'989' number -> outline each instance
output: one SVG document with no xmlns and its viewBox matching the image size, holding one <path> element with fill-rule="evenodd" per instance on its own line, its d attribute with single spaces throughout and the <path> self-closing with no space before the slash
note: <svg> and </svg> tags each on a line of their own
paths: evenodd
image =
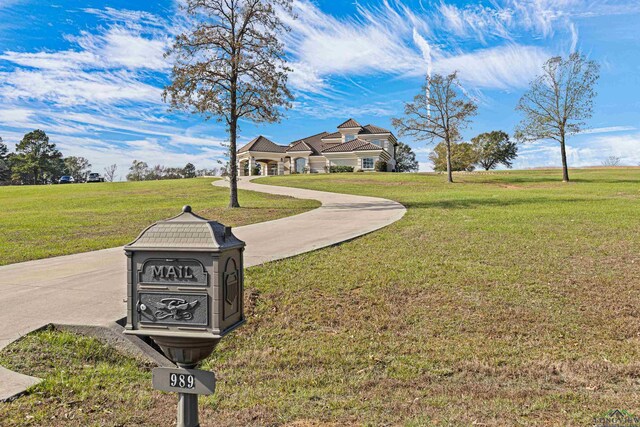
<svg viewBox="0 0 640 427">
<path fill-rule="evenodd" d="M 195 388 L 195 380 L 193 375 L 186 374 L 182 374 L 170 373 L 169 382 L 171 387 L 191 389 Z"/>
</svg>

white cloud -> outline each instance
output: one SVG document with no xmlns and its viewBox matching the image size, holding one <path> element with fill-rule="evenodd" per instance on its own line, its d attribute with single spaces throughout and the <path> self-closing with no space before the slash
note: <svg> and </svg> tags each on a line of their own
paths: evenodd
<svg viewBox="0 0 640 427">
<path fill-rule="evenodd" d="M 32 100 L 50 102 L 62 107 L 75 106 L 86 106 L 112 104 L 121 104 L 125 102 L 161 103 L 161 89 L 139 81 L 137 74 L 128 71 L 76 72 L 69 70 L 30 70 L 20 69 L 15 71 L 0 73 L 0 78 L 4 81 L 0 86 L 0 96 L 7 100 Z"/>
<path fill-rule="evenodd" d="M 0 57 L 0 59 L 25 67 L 46 70 L 75 70 L 86 67 L 87 65 L 99 63 L 99 57 L 92 52 L 82 51 L 73 51 L 45 52 L 43 51 L 34 53 L 6 51 Z"/>
<path fill-rule="evenodd" d="M 571 36 L 571 44 L 570 51 L 571 53 L 576 52 L 577 47 L 578 43 L 578 37 L 579 37 L 577 28 L 575 24 L 574 23 L 570 23 L 569 28 L 570 28 Z"/>
<path fill-rule="evenodd" d="M 444 26 L 459 37 L 475 37 L 483 44 L 487 42 L 487 37 L 498 37 L 506 39 L 511 39 L 509 28 L 513 22 L 513 14 L 509 9 L 494 8 L 478 5 L 470 5 L 463 8 L 459 8 L 454 5 L 450 5 L 443 2 L 438 8 Z"/>
<path fill-rule="evenodd" d="M 574 167 L 599 166 L 609 156 L 620 157 L 622 165 L 629 165 L 634 166 L 640 164 L 640 132 L 617 135 L 606 135 L 576 139 L 567 143 L 567 154 L 569 166 Z M 560 145 L 554 141 L 539 141 L 539 142 L 524 144 L 520 148 L 518 157 L 514 163 L 514 168 L 522 168 L 546 166 L 561 166 Z"/>
<path fill-rule="evenodd" d="M 88 8 L 83 9 L 84 12 L 97 16 L 109 22 L 115 21 L 120 22 L 130 27 L 139 29 L 143 28 L 156 27 L 163 29 L 166 25 L 166 21 L 158 16 L 146 11 L 119 9 L 115 9 L 110 7 L 105 7 L 104 9 Z"/>
<path fill-rule="evenodd" d="M 169 65 L 162 55 L 170 42 L 166 33 L 158 30 L 146 31 L 139 23 L 154 21 L 146 12 L 123 11 L 119 19 L 130 17 L 131 21 L 99 28 L 99 33 L 81 32 L 79 36 L 65 36 L 75 48 L 55 52 L 49 51 L 27 52 L 5 51 L 0 55 L 0 59 L 17 65 L 13 71 L 0 73 L 0 97 L 11 101 L 20 100 L 35 100 L 66 107 L 117 105 L 130 102 L 156 104 L 161 104 L 161 91 L 150 77 L 150 73 L 167 71 Z M 108 15 L 114 15 L 117 11 L 110 9 Z"/>
<path fill-rule="evenodd" d="M 295 6 L 298 19 L 287 21 L 293 30 L 289 37 L 288 44 L 298 62 L 322 75 L 334 73 L 339 74 L 363 74 L 377 72 L 405 72 L 413 67 L 419 57 L 415 51 L 409 48 L 405 42 L 407 27 L 401 24 L 400 19 L 389 6 L 385 9 L 385 13 L 374 18 L 367 15 L 367 10 L 363 9 L 357 18 L 339 19 L 324 13 L 316 6 L 309 2 L 296 1 Z"/>
<path fill-rule="evenodd" d="M 296 90 L 326 94 L 330 91 L 331 77 L 361 76 L 385 74 L 408 77 L 424 76 L 431 67 L 438 72 L 461 71 L 461 77 L 470 88 L 504 89 L 524 87 L 539 72 L 539 68 L 550 53 L 539 47 L 523 45 L 513 42 L 512 30 L 517 27 L 537 28 L 541 33 L 548 33 L 558 13 L 551 11 L 551 6 L 538 0 L 534 6 L 521 4 L 511 0 L 511 6 L 480 7 L 476 6 L 463 8 L 443 3 L 430 14 L 412 11 L 400 2 L 383 1 L 378 7 L 357 5 L 357 15 L 341 19 L 324 13 L 312 1 L 298 0 L 294 3 L 297 20 L 284 17 L 293 30 L 286 39 L 286 45 L 293 62 L 294 71 L 290 81 Z M 474 37 L 484 43 L 489 37 L 498 38 L 504 43 L 490 48 L 471 50 L 452 49 L 446 45 L 455 45 L 456 38 Z M 534 17 L 533 12 L 544 10 L 543 17 Z M 442 30 L 443 22 L 448 32 Z"/>
<path fill-rule="evenodd" d="M 625 131 L 629 131 L 636 130 L 636 127 L 632 126 L 612 126 L 608 127 L 604 127 L 594 128 L 584 130 L 581 134 L 589 134 L 608 133 Z"/>
<path fill-rule="evenodd" d="M 33 114 L 31 110 L 23 108 L 13 108 L 7 109 L 0 110 L 0 124 L 7 126 L 16 127 L 29 127 L 33 123 L 31 119 Z"/>
<path fill-rule="evenodd" d="M 544 49 L 535 47 L 518 45 L 510 45 L 480 50 L 470 53 L 436 59 L 434 66 L 435 72 L 446 73 L 458 70 L 460 79 L 467 84 L 477 88 L 490 88 L 505 89 L 526 87 L 531 80 L 538 74 L 542 65 L 549 55 Z"/>
</svg>

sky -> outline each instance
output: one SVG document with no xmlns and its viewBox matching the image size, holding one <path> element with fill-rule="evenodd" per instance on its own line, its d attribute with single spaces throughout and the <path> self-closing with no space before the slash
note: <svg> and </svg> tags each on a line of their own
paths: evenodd
<svg viewBox="0 0 640 427">
<path fill-rule="evenodd" d="M 324 131 L 334 132 L 337 125 L 350 118 L 391 129 L 391 119 L 402 115 L 404 103 L 418 93 L 427 73 L 459 72 L 463 92 L 478 103 L 478 114 L 462 135 L 467 140 L 484 131 L 503 130 L 511 134 L 521 117 L 513 108 L 548 58 L 579 51 L 600 64 L 601 72 L 590 130 L 569 139 L 568 151 L 570 166 L 598 166 L 609 156 L 620 157 L 623 165 L 640 165 L 640 0 L 495 0 L 468 2 L 449 0 L 294 0 L 296 20 L 286 19 L 292 31 L 283 39 L 292 71 L 288 81 L 296 99 L 279 124 L 241 123 L 240 145 L 261 134 L 282 145 Z M 216 168 L 225 157 L 226 129 L 222 123 L 181 112 L 170 112 L 161 95 L 164 86 L 169 83 L 171 64 L 163 55 L 182 26 L 177 0 L 138 1 L 0 0 L 0 135 L 11 150 L 27 131 L 44 129 L 63 154 L 88 157 L 96 172 L 115 162 L 121 179 L 134 159 L 153 165 L 182 166 L 191 161 L 198 168 Z M 559 146 L 551 140 L 522 145 L 515 169 L 560 165 Z M 433 147 L 405 138 L 399 138 L 412 146 L 424 171 L 432 169 L 428 157 Z"/>
</svg>

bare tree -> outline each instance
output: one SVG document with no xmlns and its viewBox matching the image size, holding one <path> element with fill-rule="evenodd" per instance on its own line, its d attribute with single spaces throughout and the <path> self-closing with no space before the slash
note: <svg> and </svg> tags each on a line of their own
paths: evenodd
<svg viewBox="0 0 640 427">
<path fill-rule="evenodd" d="M 621 158 L 616 156 L 610 156 L 603 160 L 602 165 L 606 167 L 615 167 L 620 166 L 621 162 Z"/>
<path fill-rule="evenodd" d="M 105 181 L 110 182 L 114 182 L 116 176 L 117 164 L 112 164 L 104 169 L 104 175 Z"/>
<path fill-rule="evenodd" d="M 206 119 L 215 118 L 226 123 L 230 139 L 229 147 L 230 207 L 239 207 L 237 188 L 237 153 L 238 121 L 242 119 L 257 122 L 278 122 L 282 116 L 281 107 L 290 107 L 293 98 L 287 87 L 287 75 L 290 70 L 287 66 L 283 45 L 278 38 L 289 29 L 279 17 L 279 13 L 291 13 L 291 0 L 187 0 L 183 8 L 189 21 L 189 29 L 177 36 L 173 46 L 166 55 L 173 58 L 172 83 L 164 89 L 164 99 L 169 100 L 172 109 L 182 109 L 203 115 Z"/>
<path fill-rule="evenodd" d="M 421 93 L 415 96 L 413 102 L 405 104 L 404 114 L 405 118 L 393 118 L 393 126 L 397 128 L 400 135 L 412 137 L 416 140 L 431 143 L 444 142 L 446 149 L 448 182 L 453 183 L 451 156 L 451 145 L 461 139 L 460 131 L 466 127 L 471 117 L 475 115 L 477 110 L 476 104 L 471 100 L 462 99 L 459 93 L 460 86 L 456 72 L 446 76 L 436 74 L 427 78 Z"/>
<path fill-rule="evenodd" d="M 521 98 L 516 108 L 524 114 L 524 118 L 516 130 L 516 138 L 525 141 L 531 141 L 545 139 L 552 139 L 560 142 L 563 170 L 563 181 L 568 183 L 569 179 L 565 142 L 568 136 L 581 132 L 586 126 L 585 121 L 592 117 L 593 105 L 593 100 L 596 94 L 594 88 L 599 76 L 599 65 L 595 62 L 578 53 L 573 53 L 566 59 L 559 57 L 550 58 L 543 66 L 543 74 L 535 79 L 531 84 L 529 90 Z"/>
</svg>

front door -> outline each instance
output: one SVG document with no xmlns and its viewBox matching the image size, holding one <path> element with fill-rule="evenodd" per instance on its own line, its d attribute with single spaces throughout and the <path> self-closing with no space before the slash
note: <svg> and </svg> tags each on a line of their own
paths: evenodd
<svg viewBox="0 0 640 427">
<path fill-rule="evenodd" d="M 306 160 L 303 158 L 297 158 L 295 162 L 295 171 L 298 173 L 303 173 L 306 165 Z"/>
</svg>

